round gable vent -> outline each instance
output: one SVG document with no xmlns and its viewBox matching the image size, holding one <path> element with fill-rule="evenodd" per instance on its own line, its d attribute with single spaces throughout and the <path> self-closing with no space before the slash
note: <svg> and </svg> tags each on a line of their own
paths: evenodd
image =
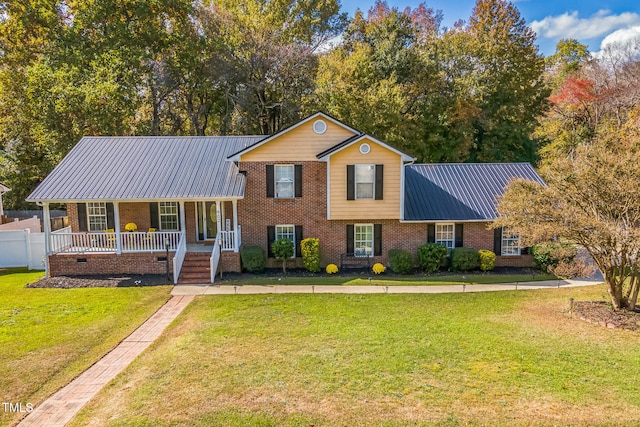
<svg viewBox="0 0 640 427">
<path fill-rule="evenodd" d="M 365 143 L 364 143 L 360 145 L 359 150 L 362 154 L 367 154 L 370 152 L 370 148 L 369 144 Z"/>
<path fill-rule="evenodd" d="M 325 121 L 321 120 L 316 120 L 313 124 L 313 129 L 316 134 L 321 134 L 325 133 L 327 129 L 327 125 Z"/>
</svg>

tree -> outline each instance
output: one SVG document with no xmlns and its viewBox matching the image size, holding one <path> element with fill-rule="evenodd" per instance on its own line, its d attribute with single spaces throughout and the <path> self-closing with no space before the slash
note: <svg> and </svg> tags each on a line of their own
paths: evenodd
<svg viewBox="0 0 640 427">
<path fill-rule="evenodd" d="M 288 239 L 277 239 L 272 243 L 271 248 L 274 255 L 278 260 L 282 261 L 282 265 L 283 273 L 286 274 L 286 262 L 294 256 L 295 250 L 294 245 L 292 241 Z"/>
<path fill-rule="evenodd" d="M 499 204 L 498 210 L 501 216 L 495 225 L 511 227 L 520 234 L 525 246 L 558 238 L 578 244 L 587 250 L 603 274 L 614 309 L 635 309 L 639 290 L 640 256 L 640 169 L 640 133 L 637 123 L 607 137 L 599 137 L 587 144 L 581 144 L 569 154 L 547 158 L 541 172 L 548 185 L 544 186 L 528 181 L 515 181 L 510 184 Z"/>
</svg>

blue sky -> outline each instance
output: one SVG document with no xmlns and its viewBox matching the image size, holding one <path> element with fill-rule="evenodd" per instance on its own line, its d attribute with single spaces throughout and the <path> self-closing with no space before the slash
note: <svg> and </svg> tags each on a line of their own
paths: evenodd
<svg viewBox="0 0 640 427">
<path fill-rule="evenodd" d="M 575 1 L 553 0 L 519 0 L 513 2 L 527 22 L 537 33 L 537 44 L 545 55 L 553 54 L 557 42 L 562 38 L 574 38 L 587 45 L 592 53 L 597 53 L 605 44 L 613 42 L 623 42 L 635 36 L 640 36 L 640 0 L 581 0 Z M 425 0 L 427 7 L 443 11 L 444 17 L 443 25 L 449 27 L 459 19 L 468 20 L 474 6 L 475 0 Z M 375 0 L 342 0 L 342 9 L 352 16 L 357 8 L 367 12 Z M 415 7 L 421 2 L 418 0 L 387 0 L 388 5 L 404 10 L 405 6 Z"/>
</svg>

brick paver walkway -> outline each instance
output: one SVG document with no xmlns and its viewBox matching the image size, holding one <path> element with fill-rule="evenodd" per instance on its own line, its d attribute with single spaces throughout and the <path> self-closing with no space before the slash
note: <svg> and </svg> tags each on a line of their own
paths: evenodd
<svg viewBox="0 0 640 427">
<path fill-rule="evenodd" d="M 164 330 L 194 298 L 193 296 L 174 296 L 152 316 L 114 349 L 66 386 L 54 394 L 40 405 L 21 422 L 18 426 L 63 426 L 71 420 L 75 415 L 99 390 L 124 369 L 157 338 L 161 335 Z"/>
</svg>

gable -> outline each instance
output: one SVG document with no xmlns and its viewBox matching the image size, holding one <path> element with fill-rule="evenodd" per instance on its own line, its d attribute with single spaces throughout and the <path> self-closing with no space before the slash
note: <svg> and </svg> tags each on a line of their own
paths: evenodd
<svg viewBox="0 0 640 427">
<path fill-rule="evenodd" d="M 317 113 L 296 124 L 230 157 L 234 161 L 316 161 L 317 154 L 357 134 L 357 131 L 322 113 Z M 314 127 L 317 121 L 323 121 L 327 128 L 321 133 L 315 132 Z"/>
</svg>

